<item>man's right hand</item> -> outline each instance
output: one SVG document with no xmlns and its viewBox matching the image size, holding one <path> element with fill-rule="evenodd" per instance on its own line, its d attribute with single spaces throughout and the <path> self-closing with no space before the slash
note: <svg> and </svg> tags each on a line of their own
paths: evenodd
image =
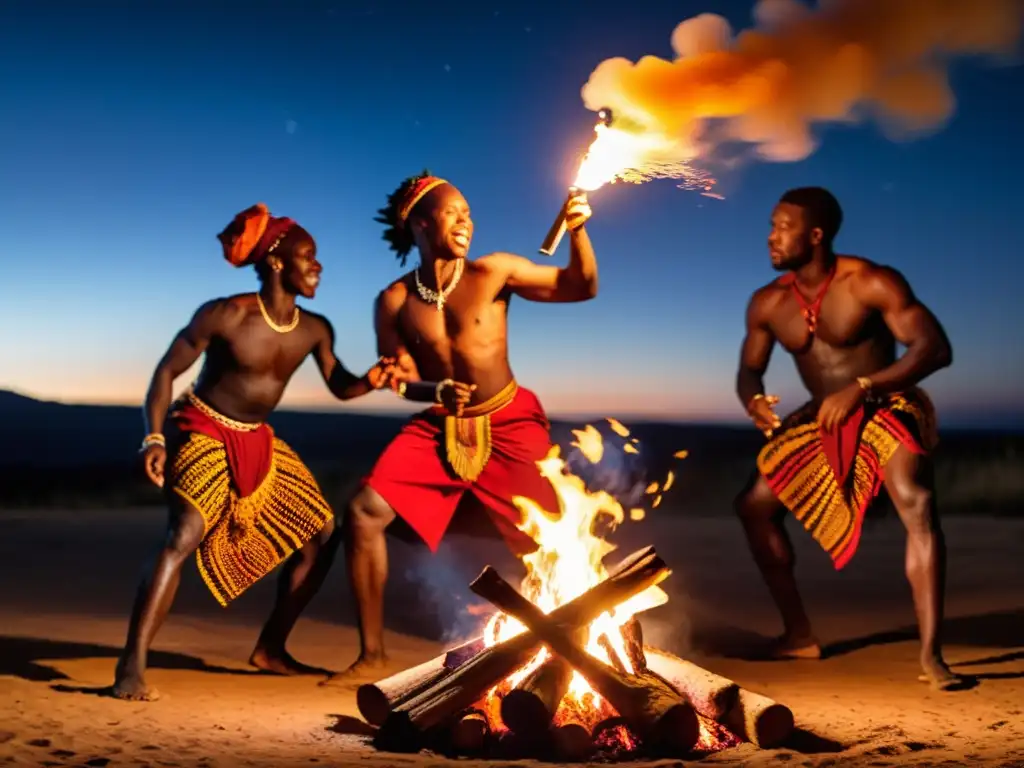
<svg viewBox="0 0 1024 768">
<path fill-rule="evenodd" d="M 395 362 L 394 358 L 388 357 L 381 357 L 375 365 L 370 368 L 364 376 L 371 387 L 376 390 L 381 389 L 389 385 L 394 376 L 395 370 Z"/>
<path fill-rule="evenodd" d="M 163 445 L 155 444 L 147 447 L 143 454 L 143 463 L 145 472 L 148 479 L 158 487 L 162 488 L 164 485 L 164 471 L 166 459 L 166 450 Z"/>
<path fill-rule="evenodd" d="M 748 406 L 748 413 L 757 428 L 762 431 L 767 438 L 771 438 L 774 430 L 781 426 L 781 421 L 773 409 L 779 403 L 779 397 L 774 395 L 765 395 L 753 398 Z"/>
<path fill-rule="evenodd" d="M 466 406 L 470 402 L 473 392 L 477 389 L 477 385 L 472 385 L 456 381 L 445 385 L 441 391 L 441 403 L 448 412 L 457 416 L 461 416 Z"/>
</svg>

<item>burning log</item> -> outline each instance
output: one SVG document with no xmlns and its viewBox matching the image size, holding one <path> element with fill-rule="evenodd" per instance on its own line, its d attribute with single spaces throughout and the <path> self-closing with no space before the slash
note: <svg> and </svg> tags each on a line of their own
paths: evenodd
<svg viewBox="0 0 1024 768">
<path fill-rule="evenodd" d="M 473 592 L 493 603 L 497 608 L 519 620 L 587 678 L 588 682 L 616 709 L 631 729 L 652 746 L 682 752 L 690 750 L 699 739 L 699 725 L 696 713 L 680 694 L 659 677 L 645 671 L 635 675 L 623 674 L 597 660 L 576 644 L 555 615 L 547 616 L 536 606 L 520 594 L 492 568 L 487 567 L 471 585 Z"/>
<path fill-rule="evenodd" d="M 553 656 L 548 658 L 536 669 L 531 672 L 514 688 L 503 697 L 500 710 L 503 723 L 512 731 L 525 733 L 549 728 L 561 701 L 567 692 L 572 678 L 573 669 L 563 658 Z M 574 632 L 574 641 L 585 644 L 588 633 L 587 627 Z"/>
<path fill-rule="evenodd" d="M 398 752 L 417 751 L 421 747 L 424 731 L 451 718 L 474 703 L 488 690 L 531 659 L 542 643 L 541 639 L 527 632 L 484 650 L 424 691 L 394 707 L 382 724 L 374 743 L 379 749 Z M 576 629 L 622 602 L 667 578 L 670 572 L 663 560 L 655 553 L 652 546 L 632 554 L 613 569 L 607 578 L 579 597 L 555 610 L 549 618 L 561 625 Z"/>
<path fill-rule="evenodd" d="M 650 670 L 664 679 L 689 699 L 699 714 L 726 727 L 736 736 L 763 748 L 771 748 L 785 741 L 794 729 L 794 717 L 789 708 L 762 695 L 741 688 L 737 683 L 664 651 L 649 647 L 644 648 Z"/>
<path fill-rule="evenodd" d="M 364 719 L 371 724 L 379 727 L 395 707 L 415 697 L 449 675 L 452 671 L 483 650 L 484 646 L 483 638 L 477 638 L 420 664 L 373 683 L 359 686 L 356 693 L 357 706 Z"/>
<path fill-rule="evenodd" d="M 451 730 L 451 740 L 454 751 L 460 755 L 473 755 L 482 751 L 490 734 L 490 728 L 485 713 L 478 710 L 472 709 L 463 714 L 453 726 Z"/>
<path fill-rule="evenodd" d="M 642 628 L 638 619 L 634 615 L 622 626 L 621 631 L 625 644 L 627 655 L 634 671 L 639 672 L 648 668 L 644 649 Z"/>
<path fill-rule="evenodd" d="M 602 633 L 598 639 L 598 643 L 607 656 L 612 667 L 621 674 L 627 674 L 628 671 L 623 661 L 619 656 L 610 639 L 606 633 Z"/>
<path fill-rule="evenodd" d="M 794 719 L 792 711 L 787 707 L 765 696 L 740 688 L 736 703 L 722 722 L 731 732 L 761 748 L 772 749 L 784 742 L 791 734 L 794 728 Z"/>
<path fill-rule="evenodd" d="M 551 724 L 560 702 L 567 692 L 572 677 L 573 669 L 565 660 L 559 657 L 550 657 L 528 675 L 523 681 L 504 696 L 501 703 L 501 717 L 504 724 L 512 731 L 518 733 L 527 733 L 547 728 Z"/>
<path fill-rule="evenodd" d="M 578 723 L 569 723 L 557 726 L 553 731 L 552 738 L 556 758 L 563 761 L 578 762 L 588 759 L 594 753 L 595 743 L 590 733 L 585 727 Z"/>
<path fill-rule="evenodd" d="M 647 646 L 644 650 L 648 668 L 661 677 L 689 700 L 699 714 L 711 720 L 721 723 L 736 704 L 740 687 L 732 680 L 716 675 L 701 667 L 667 652 Z"/>
</svg>

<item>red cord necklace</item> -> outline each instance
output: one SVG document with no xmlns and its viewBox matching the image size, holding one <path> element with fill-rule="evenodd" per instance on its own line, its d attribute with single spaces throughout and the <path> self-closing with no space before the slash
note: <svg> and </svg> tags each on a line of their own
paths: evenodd
<svg viewBox="0 0 1024 768">
<path fill-rule="evenodd" d="M 825 295 L 836 272 L 836 268 L 834 264 L 822 284 L 812 302 L 808 302 L 797 286 L 795 273 L 789 273 L 782 278 L 782 284 L 790 286 L 795 297 L 801 308 L 803 318 L 807 324 L 809 331 L 812 335 L 815 334 L 821 306 Z"/>
</svg>

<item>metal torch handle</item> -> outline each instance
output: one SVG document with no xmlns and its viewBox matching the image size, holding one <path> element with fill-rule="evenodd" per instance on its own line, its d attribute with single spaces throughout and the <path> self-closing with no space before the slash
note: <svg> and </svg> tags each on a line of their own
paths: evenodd
<svg viewBox="0 0 1024 768">
<path fill-rule="evenodd" d="M 549 256 L 552 256 L 558 247 L 567 230 L 566 215 L 566 204 L 563 205 L 559 213 L 543 241 L 539 249 L 539 253 Z M 579 190 L 575 187 L 569 187 L 569 199 L 579 194 Z"/>
</svg>

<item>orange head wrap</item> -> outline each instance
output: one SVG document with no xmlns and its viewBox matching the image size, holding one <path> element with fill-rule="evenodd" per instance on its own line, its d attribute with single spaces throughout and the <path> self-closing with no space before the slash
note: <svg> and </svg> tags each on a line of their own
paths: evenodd
<svg viewBox="0 0 1024 768">
<path fill-rule="evenodd" d="M 258 203 L 236 215 L 231 223 L 217 236 L 223 247 L 225 259 L 234 266 L 239 267 L 255 263 L 263 259 L 273 251 L 287 232 L 297 223 L 293 220 L 285 217 L 272 217 L 264 203 Z"/>
<path fill-rule="evenodd" d="M 411 212 L 424 196 L 433 189 L 443 184 L 449 183 L 444 179 L 433 176 L 425 176 L 414 183 L 407 191 L 403 198 L 402 203 L 398 211 L 398 225 L 403 228 Z"/>
</svg>

